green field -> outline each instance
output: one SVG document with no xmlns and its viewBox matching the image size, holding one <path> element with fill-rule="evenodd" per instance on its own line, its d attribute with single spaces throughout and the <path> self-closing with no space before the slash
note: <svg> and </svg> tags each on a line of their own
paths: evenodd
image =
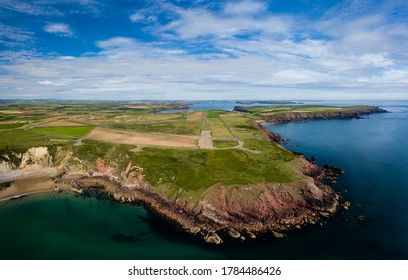
<svg viewBox="0 0 408 280">
<path fill-rule="evenodd" d="M 217 118 L 221 115 L 227 113 L 227 111 L 217 110 L 209 110 L 208 113 L 208 118 Z"/>
<path fill-rule="evenodd" d="M 5 129 L 11 129 L 20 127 L 24 124 L 18 123 L 14 123 L 10 124 L 0 124 L 0 130 Z"/>
<path fill-rule="evenodd" d="M 28 149 L 32 147 L 41 146 L 47 146 L 63 142 L 57 142 L 54 140 L 68 140 L 72 138 L 62 135 L 51 135 L 30 129 L 26 130 L 20 129 L 15 129 L 11 130 L 1 131 L 0 144 L 0 151 L 7 149 L 22 151 Z"/>
<path fill-rule="evenodd" d="M 221 119 L 217 118 L 210 118 L 210 125 L 212 136 L 218 138 L 233 138 L 233 136 L 230 132 L 225 126 Z"/>
<path fill-rule="evenodd" d="M 57 127 L 40 127 L 31 129 L 34 131 L 50 134 L 55 134 L 69 136 L 77 138 L 81 137 L 85 135 L 93 129 L 95 127 L 89 126 L 71 126 L 73 127 L 65 126 Z"/>
<path fill-rule="evenodd" d="M 137 124 L 115 124 L 110 127 L 117 128 L 131 130 L 139 132 L 151 132 L 172 134 L 196 136 L 200 134 L 201 126 L 201 121 L 182 121 L 170 122 L 164 121 L 166 122 L 159 123 Z"/>
<path fill-rule="evenodd" d="M 133 162 L 143 167 L 146 175 L 146 179 L 152 184 L 156 186 L 162 183 L 175 187 L 175 190 L 181 188 L 186 191 L 200 191 L 205 189 L 216 183 L 222 183 L 228 185 L 250 184 L 270 182 L 290 182 L 298 179 L 288 167 L 288 163 L 295 157 L 292 154 L 271 144 L 267 153 L 259 154 L 255 154 L 245 151 L 235 149 L 229 150 L 165 149 L 167 148 L 146 148 L 133 156 Z"/>
<path fill-rule="evenodd" d="M 213 143 L 214 147 L 219 148 L 228 148 L 235 147 L 240 144 L 236 141 L 228 141 L 214 140 Z"/>
</svg>

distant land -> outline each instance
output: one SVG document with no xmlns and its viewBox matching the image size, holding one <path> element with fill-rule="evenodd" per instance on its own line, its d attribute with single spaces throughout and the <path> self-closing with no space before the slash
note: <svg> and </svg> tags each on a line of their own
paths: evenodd
<svg viewBox="0 0 408 280">
<path fill-rule="evenodd" d="M 262 100 L 248 100 L 246 101 L 238 101 L 235 103 L 242 104 L 262 104 L 275 104 L 279 105 L 290 104 L 304 104 L 303 102 L 293 101 L 287 101 L 281 100 L 283 101 L 276 100 L 278 101 L 268 100 L 270 101 Z"/>
<path fill-rule="evenodd" d="M 163 114 L 159 112 L 170 110 L 187 109 L 190 103 L 141 101 L 136 102 L 118 101 L 101 102 L 81 101 L 18 101 L 0 103 L 0 200 L 15 199 L 31 193 L 44 191 L 71 192 L 79 196 L 94 196 L 100 199 L 113 199 L 119 202 L 140 204 L 188 233 L 202 237 L 208 243 L 221 244 L 225 238 L 246 240 L 257 238 L 258 234 L 268 234 L 281 238 L 289 231 L 302 228 L 309 224 L 323 223 L 339 209 L 347 210 L 349 204 L 329 186 L 341 172 L 331 167 L 322 168 L 279 145 L 280 137 L 263 128 L 264 123 L 328 119 L 359 118 L 367 114 L 387 112 L 377 107 L 367 106 L 353 106 L 347 107 L 298 105 L 285 101 L 239 101 L 243 104 L 270 104 L 275 106 L 236 106 L 233 111 L 211 110 L 175 112 Z"/>
</svg>

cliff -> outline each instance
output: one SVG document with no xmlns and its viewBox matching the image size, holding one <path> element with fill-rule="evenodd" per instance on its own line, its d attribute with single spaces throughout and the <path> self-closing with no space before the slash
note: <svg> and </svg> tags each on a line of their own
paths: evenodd
<svg viewBox="0 0 408 280">
<path fill-rule="evenodd" d="M 83 176 L 72 176 L 67 174 L 57 181 L 58 187 L 63 189 L 74 188 L 75 191 L 80 193 L 97 188 L 108 196 L 122 203 L 142 203 L 150 210 L 188 233 L 201 236 L 206 242 L 218 244 L 223 242 L 223 238 L 238 238 L 242 240 L 256 238 L 256 234 L 261 233 L 271 232 L 276 236 L 282 236 L 285 232 L 309 223 L 315 224 L 324 217 L 328 217 L 336 211 L 338 207 L 339 195 L 321 182 L 321 169 L 301 158 L 296 158 L 296 172 L 304 178 L 296 182 L 284 184 L 274 183 L 229 186 L 221 184 L 216 184 L 207 189 L 200 197 L 195 198 L 182 196 L 171 198 L 165 195 L 144 180 L 143 169 L 130 163 L 124 171 L 114 170 L 105 164 L 101 158 L 97 160 L 98 169 L 91 174 Z"/>
<path fill-rule="evenodd" d="M 258 113 L 257 115 L 266 122 L 273 123 L 296 122 L 310 120 L 340 119 L 347 119 L 360 118 L 363 116 L 375 113 L 386 113 L 387 111 L 378 107 L 368 106 L 354 106 L 345 108 L 333 107 L 316 107 L 318 108 L 312 107 L 308 108 L 300 107 L 291 107 L 290 110 L 286 110 L 282 112 L 271 110 L 271 113 Z M 250 113 L 254 112 L 254 107 L 250 108 L 236 106 L 234 109 L 235 111 L 242 112 Z M 261 108 L 256 108 L 260 111 L 261 111 Z"/>
<path fill-rule="evenodd" d="M 120 202 L 144 204 L 147 208 L 188 233 L 201 236 L 206 242 L 218 244 L 223 242 L 224 238 L 238 238 L 242 240 L 255 238 L 258 233 L 272 232 L 275 236 L 279 236 L 288 231 L 308 223 L 316 223 L 323 217 L 329 216 L 337 210 L 339 197 L 331 188 L 321 183 L 321 169 L 300 157 L 293 162 L 293 170 L 299 177 L 298 182 L 288 183 L 272 183 L 241 185 L 226 185 L 218 183 L 208 188 L 200 195 L 195 197 L 183 195 L 172 197 L 165 194 L 161 189 L 166 187 L 153 187 L 145 180 L 144 168 L 133 164 L 129 159 L 125 165 L 126 156 L 107 161 L 99 157 L 93 163 L 76 157 L 71 151 L 58 148 L 51 153 L 47 147 L 36 147 L 19 154 L 15 154 L 16 159 L 13 170 L 4 171 L 0 173 L 2 181 L 2 188 L 0 192 L 11 193 L 16 197 L 21 194 L 10 192 L 19 185 L 27 185 L 28 180 L 33 180 L 39 176 L 48 178 L 46 187 L 37 185 L 38 191 L 53 190 L 71 190 L 82 195 L 96 195 L 100 198 L 104 197 L 116 200 Z M 36 192 L 33 186 L 28 192 Z M 24 195 L 29 190 L 25 189 Z"/>
</svg>

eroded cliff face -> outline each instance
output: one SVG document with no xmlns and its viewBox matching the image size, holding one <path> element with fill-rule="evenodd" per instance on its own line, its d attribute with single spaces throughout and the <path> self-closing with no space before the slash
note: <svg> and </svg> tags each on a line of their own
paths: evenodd
<svg viewBox="0 0 408 280">
<path fill-rule="evenodd" d="M 189 233 L 202 236 L 209 243 L 222 243 L 222 236 L 244 239 L 249 238 L 255 238 L 257 233 L 272 232 L 276 236 L 280 236 L 285 232 L 308 223 L 315 223 L 323 217 L 328 217 L 337 210 L 339 196 L 329 187 L 320 182 L 321 169 L 302 158 L 295 159 L 294 168 L 301 177 L 298 182 L 281 184 L 277 183 L 231 186 L 217 184 L 210 187 L 199 197 L 184 195 L 171 198 L 160 191 L 160 187 L 153 188 L 144 178 L 144 171 L 141 167 L 133 165 L 130 160 L 125 170 L 110 167 L 103 159 L 99 158 L 96 164 L 98 169 L 86 176 L 73 176 L 66 174 L 57 183 L 73 187 L 76 192 L 86 192 L 90 188 L 99 188 L 107 195 L 121 202 L 136 203 L 143 203 L 152 211 Z"/>
<path fill-rule="evenodd" d="M 26 151 L 22 156 L 21 162 L 19 168 L 19 169 L 28 170 L 33 170 L 50 167 L 53 165 L 53 161 L 52 157 L 49 152 L 47 147 L 33 147 Z"/>
<path fill-rule="evenodd" d="M 1 161 L 0 162 L 0 172 L 7 172 L 12 170 L 16 168 L 16 167 L 13 163 L 9 161 L 8 157 L 6 157 L 5 160 Z"/>
<path fill-rule="evenodd" d="M 47 147 L 33 147 L 23 152 L 19 153 L 10 151 L 6 154 L 1 155 L 0 164 L 0 172 L 6 172 L 16 170 L 25 170 L 27 171 L 38 170 L 46 168 L 64 168 L 67 160 L 72 156 L 72 152 L 64 151 L 61 147 L 57 147 L 52 151 Z M 65 157 L 65 160 L 61 160 Z"/>
<path fill-rule="evenodd" d="M 17 153 L 11 152 L 2 156 L 2 161 L 0 161 L 0 172 L 5 172 L 15 170 L 35 170 L 44 168 L 51 167 L 53 163 L 53 159 L 49 152 L 48 147 L 33 147 L 22 153 Z"/>
</svg>

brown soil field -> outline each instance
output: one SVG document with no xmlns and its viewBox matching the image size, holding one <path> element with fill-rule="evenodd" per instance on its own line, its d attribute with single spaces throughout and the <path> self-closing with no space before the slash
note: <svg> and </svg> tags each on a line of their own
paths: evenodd
<svg viewBox="0 0 408 280">
<path fill-rule="evenodd" d="M 60 119 L 62 120 L 53 121 L 42 124 L 37 127 L 45 127 L 62 126 L 81 126 L 85 125 L 83 124 L 72 122 L 66 120 Z"/>
<path fill-rule="evenodd" d="M 71 115 L 70 120 L 81 123 L 84 125 L 96 126 L 111 119 L 109 119 L 104 116 L 91 115 L 91 116 L 82 115 L 80 116 L 72 116 Z"/>
<path fill-rule="evenodd" d="M 189 115 L 188 114 L 187 120 L 190 121 L 195 121 L 202 120 L 203 114 L 203 112 L 195 112 L 197 113 L 193 113 Z"/>
<path fill-rule="evenodd" d="M 169 147 L 177 147 L 196 148 L 197 146 L 195 143 L 196 139 L 193 137 L 176 136 L 152 134 L 146 133 L 141 133 L 126 131 L 112 129 L 97 127 L 88 134 L 84 139 L 87 139 L 100 141 L 117 143 L 121 144 L 138 145 L 162 146 Z"/>
<path fill-rule="evenodd" d="M 176 119 L 180 116 L 176 114 L 154 114 L 152 115 L 140 115 L 136 116 L 132 115 L 127 115 L 113 117 L 116 122 L 131 122 L 140 123 L 151 122 L 164 121 Z"/>
<path fill-rule="evenodd" d="M 0 110 L 0 113 L 7 114 L 22 114 L 22 113 L 21 111 L 11 110 Z"/>
</svg>

